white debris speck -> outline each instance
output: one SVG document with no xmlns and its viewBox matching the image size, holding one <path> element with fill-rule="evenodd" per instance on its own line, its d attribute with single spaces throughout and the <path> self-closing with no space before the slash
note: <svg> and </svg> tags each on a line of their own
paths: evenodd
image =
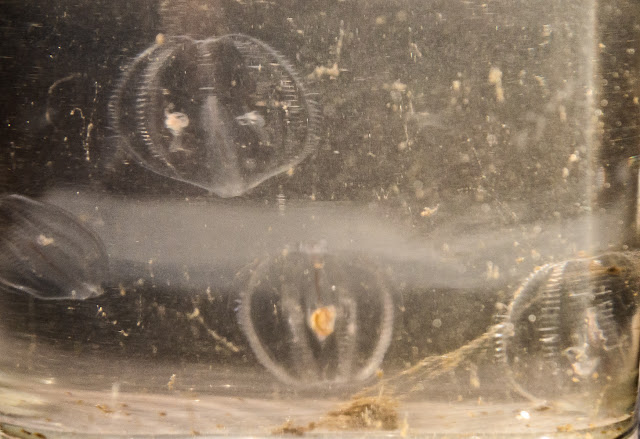
<svg viewBox="0 0 640 439">
<path fill-rule="evenodd" d="M 168 382 L 167 381 L 167 386 L 168 390 L 174 390 L 174 388 L 176 381 L 176 373 L 172 374 Z"/>
<path fill-rule="evenodd" d="M 333 66 L 329 67 L 321 66 L 317 66 L 312 73 L 308 75 L 308 79 L 319 79 L 324 76 L 327 76 L 333 79 L 337 78 L 340 74 L 340 71 L 338 67 L 338 63 L 334 63 Z"/>
<path fill-rule="evenodd" d="M 378 16 L 377 18 L 376 16 L 375 23 L 377 25 L 382 25 L 386 24 L 387 20 L 388 19 L 384 16 Z"/>
<path fill-rule="evenodd" d="M 41 246 L 47 246 L 54 243 L 54 239 L 52 238 L 46 237 L 45 235 L 41 234 L 37 237 L 37 243 Z"/>
<path fill-rule="evenodd" d="M 502 72 L 499 68 L 495 67 L 491 67 L 488 78 L 489 83 L 495 85 L 496 93 L 496 99 L 498 102 L 502 102 L 505 100 L 504 91 L 502 84 Z"/>
<path fill-rule="evenodd" d="M 496 265 L 491 261 L 487 261 L 487 279 L 490 280 L 494 279 L 492 280 L 498 279 L 500 278 L 500 274 L 499 267 Z"/>
<path fill-rule="evenodd" d="M 559 105 L 558 108 L 558 113 L 559 117 L 562 122 L 566 122 L 567 118 L 566 107 L 563 105 Z"/>
<path fill-rule="evenodd" d="M 264 118 L 261 114 L 254 110 L 246 113 L 242 115 L 236 117 L 235 119 L 239 125 L 244 126 L 253 126 L 259 128 L 264 127 L 266 122 Z"/>
<path fill-rule="evenodd" d="M 516 417 L 517 419 L 524 420 L 529 420 L 531 416 L 530 415 L 527 411 L 522 410 Z"/>
<path fill-rule="evenodd" d="M 423 211 L 419 214 L 423 217 L 429 217 L 433 215 L 437 212 L 439 208 L 439 204 L 436 205 L 436 206 L 429 208 L 431 207 L 424 207 Z"/>
<path fill-rule="evenodd" d="M 470 384 L 473 388 L 477 389 L 480 388 L 481 383 L 477 372 L 477 367 L 474 363 L 470 369 Z"/>
<path fill-rule="evenodd" d="M 185 128 L 189 126 L 189 119 L 187 115 L 181 112 L 171 112 L 168 107 L 165 111 L 165 126 L 171 133 L 175 137 L 180 136 Z"/>
</svg>

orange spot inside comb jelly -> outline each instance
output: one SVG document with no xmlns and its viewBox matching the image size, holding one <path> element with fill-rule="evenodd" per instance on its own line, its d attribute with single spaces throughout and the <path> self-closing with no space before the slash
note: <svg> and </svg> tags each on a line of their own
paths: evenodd
<svg viewBox="0 0 640 439">
<path fill-rule="evenodd" d="M 319 341 L 323 341 L 334 332 L 335 327 L 336 311 L 335 307 L 332 305 L 315 309 L 309 318 L 309 325 L 315 334 Z"/>
</svg>

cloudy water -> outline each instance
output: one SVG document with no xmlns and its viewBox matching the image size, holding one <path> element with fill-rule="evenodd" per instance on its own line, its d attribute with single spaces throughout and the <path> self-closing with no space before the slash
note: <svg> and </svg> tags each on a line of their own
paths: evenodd
<svg viewBox="0 0 640 439">
<path fill-rule="evenodd" d="M 0 159 L 0 436 L 25 438 L 194 436 L 549 437 L 619 438 L 635 435 L 640 337 L 640 257 L 638 229 L 639 6 L 622 0 L 600 4 L 590 0 L 490 3 L 467 1 L 313 1 L 161 0 L 64 2 L 5 1 L 2 15 L 2 147 Z"/>
</svg>

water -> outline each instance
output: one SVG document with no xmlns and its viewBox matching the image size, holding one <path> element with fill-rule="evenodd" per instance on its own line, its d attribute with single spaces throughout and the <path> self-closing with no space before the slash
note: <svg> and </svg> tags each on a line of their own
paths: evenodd
<svg viewBox="0 0 640 439">
<path fill-rule="evenodd" d="M 203 2 L 199 0 L 167 0 L 159 2 L 7 3 L 5 22 L 4 148 L 0 160 L 0 431 L 7 437 L 245 436 L 250 435 L 497 437 L 623 437 L 634 430 L 638 377 L 640 257 L 637 251 L 637 65 L 637 6 L 619 1 L 600 6 L 590 1 L 496 4 L 464 1 L 408 2 Z"/>
</svg>

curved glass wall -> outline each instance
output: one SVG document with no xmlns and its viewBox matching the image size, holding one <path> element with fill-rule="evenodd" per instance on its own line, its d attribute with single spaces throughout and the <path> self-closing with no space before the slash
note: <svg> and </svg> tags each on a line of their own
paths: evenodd
<svg viewBox="0 0 640 439">
<path fill-rule="evenodd" d="M 403 0 L 341 1 L 165 0 L 64 2 L 6 1 L 2 15 L 2 147 L 0 165 L 0 434 L 8 437 L 253 436 L 290 435 L 400 437 L 626 437 L 635 434 L 640 326 L 638 222 L 640 7 L 631 1 L 596 2 L 591 0 L 490 2 Z"/>
</svg>

